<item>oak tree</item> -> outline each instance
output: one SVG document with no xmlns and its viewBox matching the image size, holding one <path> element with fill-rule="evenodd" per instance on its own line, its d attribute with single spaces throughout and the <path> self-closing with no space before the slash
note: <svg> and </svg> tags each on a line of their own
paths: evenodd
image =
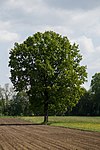
<svg viewBox="0 0 100 150">
<path fill-rule="evenodd" d="M 53 105 L 61 108 L 66 110 L 69 107 L 71 107 L 75 105 L 79 99 L 82 93 L 81 85 L 86 81 L 87 75 L 86 70 L 86 66 L 81 66 L 80 63 L 81 59 L 82 61 L 82 56 L 80 55 L 80 51 L 77 44 L 71 44 L 67 37 L 63 36 L 60 35 L 52 31 L 47 31 L 43 33 L 38 32 L 34 34 L 35 35 L 29 37 L 22 43 L 21 44 L 15 43 L 14 48 L 10 50 L 10 57 L 9 65 L 11 69 L 11 80 L 17 92 L 18 91 L 22 91 L 22 90 L 26 91 L 29 97 L 31 103 L 34 109 L 37 108 L 44 109 L 44 122 L 47 123 L 48 119 L 48 107 L 49 105 Z"/>
</svg>

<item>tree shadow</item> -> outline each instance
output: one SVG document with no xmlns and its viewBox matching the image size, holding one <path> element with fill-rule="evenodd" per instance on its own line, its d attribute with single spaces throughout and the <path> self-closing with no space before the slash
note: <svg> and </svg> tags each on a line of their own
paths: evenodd
<svg viewBox="0 0 100 150">
<path fill-rule="evenodd" d="M 14 123 L 10 124 L 12 123 L 8 124 L 10 123 L 5 124 L 1 123 L 0 126 L 28 126 L 39 125 L 43 125 L 43 123 L 22 123 L 20 124 L 18 123 Z"/>
</svg>

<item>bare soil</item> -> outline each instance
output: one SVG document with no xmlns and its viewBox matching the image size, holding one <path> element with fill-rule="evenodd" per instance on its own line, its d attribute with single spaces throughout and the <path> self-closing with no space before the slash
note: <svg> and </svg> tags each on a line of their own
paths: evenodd
<svg viewBox="0 0 100 150">
<path fill-rule="evenodd" d="M 100 133 L 98 132 L 90 132 L 73 129 L 66 128 L 60 127 L 56 127 L 45 125 L 34 125 L 28 122 L 12 118 L 0 118 L 0 150 L 100 150 Z"/>
</svg>

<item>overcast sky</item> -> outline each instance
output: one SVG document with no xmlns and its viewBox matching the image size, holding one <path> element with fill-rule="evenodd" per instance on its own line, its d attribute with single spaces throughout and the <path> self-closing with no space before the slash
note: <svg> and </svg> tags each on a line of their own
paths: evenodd
<svg viewBox="0 0 100 150">
<path fill-rule="evenodd" d="M 23 41 L 29 36 L 30 36 L 38 31 L 43 32 L 47 30 L 52 30 L 58 33 L 68 37 L 70 41 L 79 44 L 80 52 L 83 56 L 82 65 L 87 65 L 88 78 L 88 82 L 84 85 L 86 87 L 85 88 L 89 89 L 91 78 L 96 72 L 100 72 L 100 0 L 0 0 L 0 84 L 3 85 L 6 83 L 10 83 L 9 76 L 10 76 L 10 72 L 8 67 L 9 55 L 9 50 L 14 47 L 13 46 L 15 42 L 19 42 Z"/>
</svg>

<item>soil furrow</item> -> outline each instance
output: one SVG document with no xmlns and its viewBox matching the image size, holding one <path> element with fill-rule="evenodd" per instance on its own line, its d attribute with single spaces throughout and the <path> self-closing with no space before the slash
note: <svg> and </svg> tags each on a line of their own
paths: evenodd
<svg viewBox="0 0 100 150">
<path fill-rule="evenodd" d="M 0 118 L 0 150 L 100 150 L 100 133 L 98 132 L 90 132 L 65 128 L 61 127 L 55 127 L 43 125 L 30 125 L 30 122 L 28 125 L 28 122 L 12 118 L 8 119 L 5 118 L 3 119 Z"/>
</svg>

